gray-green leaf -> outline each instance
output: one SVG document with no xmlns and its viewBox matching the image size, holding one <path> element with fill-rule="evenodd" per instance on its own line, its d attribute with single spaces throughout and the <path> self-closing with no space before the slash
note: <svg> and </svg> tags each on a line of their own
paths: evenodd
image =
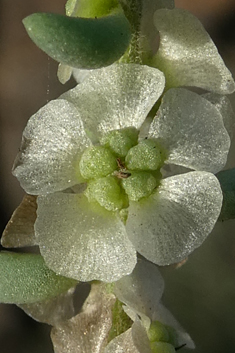
<svg viewBox="0 0 235 353">
<path fill-rule="evenodd" d="M 69 288 L 74 287 L 77 283 L 77 281 L 58 275 L 46 267 L 42 255 L 5 252 L 0 252 L 0 302 L 4 303 L 27 304 L 45 300 L 56 296 L 67 291 Z"/>
<path fill-rule="evenodd" d="M 69 17 L 57 14 L 47 13 L 36 13 L 24 18 L 23 23 L 30 37 L 36 45 L 54 59 L 62 63 L 73 67 L 87 69 L 93 69 L 107 66 L 118 60 L 125 52 L 129 44 L 131 37 L 131 32 L 129 23 L 125 16 L 121 13 L 99 18 L 83 18 Z"/>
</svg>

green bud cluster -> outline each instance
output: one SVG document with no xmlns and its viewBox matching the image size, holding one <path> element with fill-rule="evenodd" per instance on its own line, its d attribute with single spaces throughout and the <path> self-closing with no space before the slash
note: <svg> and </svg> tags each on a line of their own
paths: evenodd
<svg viewBox="0 0 235 353">
<path fill-rule="evenodd" d="M 81 175 L 87 182 L 87 187 L 85 194 L 90 202 L 96 202 L 109 211 L 115 211 L 125 209 L 128 205 L 128 200 L 137 201 L 145 197 L 150 196 L 159 185 L 161 177 L 160 169 L 164 161 L 164 153 L 158 142 L 152 139 L 147 139 L 143 140 L 138 143 L 138 131 L 134 128 L 124 128 L 126 129 L 114 130 L 109 132 L 101 138 L 100 145 L 90 147 L 85 150 L 81 158 L 79 165 L 79 170 Z"/>
<path fill-rule="evenodd" d="M 150 343 L 151 349 L 153 353 L 174 353 L 175 351 L 175 347 L 178 345 L 177 334 L 176 330 L 172 327 L 167 325 L 165 325 L 158 321 L 153 321 L 150 326 L 147 332 L 148 337 L 150 341 Z"/>
</svg>

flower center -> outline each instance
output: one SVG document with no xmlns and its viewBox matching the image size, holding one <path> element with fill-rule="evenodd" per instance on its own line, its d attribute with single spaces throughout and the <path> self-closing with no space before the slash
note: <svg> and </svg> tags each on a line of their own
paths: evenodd
<svg viewBox="0 0 235 353">
<path fill-rule="evenodd" d="M 133 128 L 125 128 L 127 129 L 114 130 L 106 134 L 100 141 L 101 145 L 89 147 L 84 151 L 79 164 L 80 173 L 87 182 L 87 187 L 85 194 L 88 198 L 90 202 L 97 202 L 108 210 L 113 211 L 120 210 L 127 207 L 129 200 L 138 201 L 142 198 L 150 196 L 160 183 L 161 175 L 160 170 L 164 161 L 164 153 L 158 142 L 152 139 L 147 139 L 143 140 L 138 143 L 138 131 Z"/>
</svg>

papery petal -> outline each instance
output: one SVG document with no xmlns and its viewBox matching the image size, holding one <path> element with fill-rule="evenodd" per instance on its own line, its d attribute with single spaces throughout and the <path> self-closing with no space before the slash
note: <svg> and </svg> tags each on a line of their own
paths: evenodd
<svg viewBox="0 0 235 353">
<path fill-rule="evenodd" d="M 209 171 L 215 173 L 222 169 L 226 162 L 230 144 L 230 138 L 224 126 L 221 115 L 214 105 L 197 94 L 182 88 L 170 89 L 165 95 L 157 115 L 150 126 L 149 137 L 159 138 L 159 141 L 166 150 L 168 154 L 167 163 L 177 164 L 192 169 Z"/>
<path fill-rule="evenodd" d="M 186 344 L 186 348 L 194 349 L 195 345 L 193 341 L 189 335 L 182 327 L 179 323 L 167 308 L 161 303 L 159 303 L 157 310 L 154 314 L 153 317 L 154 322 L 155 320 L 159 321 L 164 324 L 173 327 L 177 332 L 178 345 L 180 346 L 184 344 Z"/>
<path fill-rule="evenodd" d="M 104 351 L 104 353 L 152 353 L 146 331 L 141 322 L 137 317 L 134 323 L 131 328 L 122 334 L 116 337 L 109 343 Z"/>
<path fill-rule="evenodd" d="M 159 49 L 155 58 L 155 65 L 166 74 L 167 87 L 186 86 L 194 86 L 199 87 L 222 94 L 228 94 L 234 92 L 235 86 L 234 81 L 230 72 L 226 67 L 214 44 L 198 19 L 188 12 L 181 9 L 174 9 L 172 10 L 162 9 L 155 12 L 155 25 L 160 33 L 160 44 Z"/>
<path fill-rule="evenodd" d="M 173 9 L 174 7 L 174 0 L 143 0 L 142 3 L 141 25 L 141 33 L 145 40 L 147 39 L 149 43 L 150 47 L 149 49 L 153 49 L 152 50 L 154 53 L 157 48 L 156 41 L 158 34 L 158 32 L 154 24 L 154 14 L 156 10 L 163 8 Z"/>
<path fill-rule="evenodd" d="M 25 247 L 37 245 L 34 232 L 34 224 L 36 220 L 36 208 L 37 210 L 36 196 L 29 195 L 25 195 L 20 205 L 16 209 L 12 215 L 2 235 L 1 242 L 2 246 L 6 248 L 10 248 Z"/>
<path fill-rule="evenodd" d="M 58 80 L 59 78 L 60 83 L 65 84 L 71 77 L 73 69 L 69 66 L 61 63 L 58 66 L 57 74 Z"/>
<path fill-rule="evenodd" d="M 79 69 L 75 69 L 75 67 L 72 71 L 73 78 L 74 78 L 77 83 L 81 83 L 86 79 L 90 76 L 89 75 L 95 70 Z M 99 70 L 98 68 L 97 70 Z"/>
<path fill-rule="evenodd" d="M 146 261 L 147 260 L 138 259 L 137 265 L 133 271 L 129 276 L 125 276 L 115 283 L 114 291 L 119 300 L 134 309 L 139 315 L 143 314 L 152 319 L 152 314 L 156 309 L 161 298 L 164 290 L 164 281 L 156 265 Z"/>
<path fill-rule="evenodd" d="M 31 117 L 23 133 L 21 149 L 15 161 L 13 174 L 18 178 L 22 187 L 30 194 L 40 194 L 62 190 L 79 183 L 80 178 L 78 170 L 78 165 L 81 155 L 85 148 L 91 145 L 90 140 L 86 136 L 81 119 L 76 108 L 70 103 L 64 100 L 59 99 L 50 102 Z"/>
<path fill-rule="evenodd" d="M 150 346 L 148 337 L 146 331 L 139 318 L 137 317 L 132 327 L 132 333 L 133 341 L 135 345 L 140 353 L 150 353 L 152 352 Z"/>
<path fill-rule="evenodd" d="M 101 294 L 98 290 L 97 293 L 91 293 L 88 298 L 81 313 L 69 320 L 62 322 L 52 329 L 51 336 L 54 347 L 55 353 L 101 353 L 112 325 L 112 314 L 111 310 L 115 300 L 114 296 L 111 294 Z"/>
<path fill-rule="evenodd" d="M 131 328 L 122 334 L 114 338 L 107 346 L 104 351 L 104 353 L 140 353 L 140 352 L 135 345 L 133 341 L 132 333 L 132 329 Z"/>
<path fill-rule="evenodd" d="M 53 269 L 57 273 L 66 274 L 64 275 L 81 281 L 100 280 L 107 282 L 112 282 L 131 272 L 136 264 L 136 258 L 135 249 L 127 237 L 124 225 L 116 214 L 106 210 L 100 206 L 93 208 L 91 203 L 89 203 L 86 197 L 80 194 L 72 194 L 58 193 L 38 198 L 38 216 L 35 226 L 35 232 L 40 248 L 41 253 L 45 260 L 49 268 Z"/>
<path fill-rule="evenodd" d="M 74 314 L 73 299 L 73 295 L 76 288 L 70 288 L 69 291 L 49 300 L 41 301 L 43 302 L 38 302 L 31 304 L 25 304 L 17 305 L 35 320 L 41 322 L 51 325 L 56 326 L 59 322 L 70 319 Z"/>
<path fill-rule="evenodd" d="M 92 141 L 97 142 L 100 136 L 111 130 L 124 128 L 131 126 L 139 129 L 154 104 L 162 94 L 165 83 L 164 74 L 158 70 L 143 65 L 127 64 L 117 64 L 98 70 L 94 70 L 85 81 L 71 90 L 63 94 L 61 98 L 72 102 L 78 109 L 82 117 L 85 129 Z"/>
<path fill-rule="evenodd" d="M 218 180 L 213 174 L 205 172 L 191 172 L 184 174 L 175 176 L 162 180 L 161 184 L 155 193 L 148 198 L 140 200 L 139 202 L 131 202 L 126 226 L 128 235 L 135 247 L 137 251 L 151 261 L 159 265 L 166 265 L 178 262 L 184 259 L 195 249 L 201 245 L 213 228 L 220 213 L 222 202 L 222 192 Z"/>
<path fill-rule="evenodd" d="M 223 119 L 224 125 L 231 139 L 232 139 L 235 122 L 235 114 L 232 107 L 230 100 L 225 96 L 222 96 L 218 94 L 210 92 L 210 93 L 203 94 L 202 97 L 206 99 L 216 106 L 215 107 L 219 110 L 219 111 Z"/>
</svg>

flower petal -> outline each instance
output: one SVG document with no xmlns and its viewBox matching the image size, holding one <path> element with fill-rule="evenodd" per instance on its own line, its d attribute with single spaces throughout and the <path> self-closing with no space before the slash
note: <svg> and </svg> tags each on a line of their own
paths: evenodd
<svg viewBox="0 0 235 353">
<path fill-rule="evenodd" d="M 164 281 L 156 265 L 153 264 L 142 259 L 138 259 L 137 265 L 133 271 L 129 276 L 125 276 L 115 283 L 115 293 L 119 300 L 134 309 L 139 315 L 143 314 L 152 319 L 152 314 L 156 309 L 161 298 L 164 290 Z"/>
<path fill-rule="evenodd" d="M 163 73 L 156 69 L 141 65 L 131 64 L 117 64 L 98 70 L 94 70 L 84 82 L 78 85 L 73 89 L 63 94 L 61 98 L 72 102 L 78 109 L 81 115 L 86 131 L 93 142 L 97 142 L 100 136 L 111 130 L 124 128 L 130 126 L 139 128 L 145 119 L 154 104 L 162 94 L 165 85 L 165 81 Z"/>
<path fill-rule="evenodd" d="M 94 70 L 80 69 L 73 68 L 72 71 L 72 73 L 73 77 L 78 84 L 79 84 L 86 80 L 89 76 Z M 99 70 L 98 68 L 97 70 Z"/>
<path fill-rule="evenodd" d="M 64 100 L 56 100 L 50 102 L 30 118 L 23 134 L 21 149 L 15 161 L 13 173 L 18 179 L 25 190 L 31 194 L 40 194 L 62 190 L 79 183 L 78 163 L 81 155 L 85 148 L 91 144 L 85 133 L 81 119 L 75 107 L 70 103 Z"/>
<path fill-rule="evenodd" d="M 216 106 L 215 107 L 219 110 L 219 111 L 223 119 L 224 125 L 232 141 L 233 136 L 233 132 L 235 124 L 235 114 L 232 107 L 230 100 L 225 96 L 222 96 L 218 94 L 210 92 L 210 93 L 203 94 L 202 97 L 206 99 Z"/>
<path fill-rule="evenodd" d="M 141 322 L 141 320 L 137 317 L 132 327 L 132 333 L 133 341 L 135 345 L 138 349 L 140 353 L 150 353 L 152 352 L 150 346 L 148 337 L 145 329 Z"/>
<path fill-rule="evenodd" d="M 121 277 L 130 273 L 133 269 L 136 263 L 136 258 L 135 249 L 127 237 L 124 225 L 116 214 L 106 210 L 99 205 L 92 207 L 85 196 L 78 194 L 58 193 L 38 198 L 38 216 L 35 226 L 35 232 L 40 248 L 41 253 L 49 267 L 57 273 L 65 274 L 65 276 L 83 281 L 100 280 L 107 282 L 116 281 Z"/>
<path fill-rule="evenodd" d="M 114 296 L 110 294 L 102 295 L 98 290 L 97 293 L 91 292 L 87 299 L 82 312 L 69 320 L 62 322 L 52 329 L 51 336 L 55 351 L 56 353 L 99 353 L 103 352 L 103 348 L 112 324 L 112 312 L 111 310 L 115 300 Z"/>
<path fill-rule="evenodd" d="M 36 196 L 28 195 L 26 194 L 23 199 L 20 205 L 16 209 L 12 215 L 2 235 L 1 242 L 2 246 L 6 248 L 10 248 L 25 247 L 37 245 L 34 232 L 34 224 L 36 220 L 36 208 L 37 210 Z"/>
<path fill-rule="evenodd" d="M 31 317 L 35 320 L 41 322 L 46 323 L 50 325 L 57 325 L 59 322 L 70 319 L 74 315 L 73 296 L 75 288 L 71 288 L 65 293 L 63 293 L 54 298 L 47 300 L 30 304 L 25 304 L 17 305 Z"/>
<path fill-rule="evenodd" d="M 132 330 L 130 327 L 130 329 L 126 331 L 122 334 L 114 338 L 107 346 L 104 351 L 104 353 L 140 353 L 140 352 L 135 345 L 133 341 L 132 334 Z"/>
<path fill-rule="evenodd" d="M 186 348 L 194 349 L 195 345 L 193 341 L 189 335 L 182 327 L 179 323 L 167 308 L 161 303 L 159 303 L 157 310 L 154 314 L 153 318 L 154 322 L 155 320 L 159 321 L 164 324 L 172 327 L 177 331 L 177 335 L 178 345 L 180 346 L 184 344 L 186 344 Z"/>
<path fill-rule="evenodd" d="M 109 343 L 104 351 L 104 353 L 150 353 L 152 352 L 150 346 L 148 337 L 146 331 L 138 317 L 136 317 L 136 319 L 134 323 L 131 328 L 122 334 L 116 337 Z"/>
<path fill-rule="evenodd" d="M 192 169 L 209 171 L 215 173 L 222 169 L 226 162 L 230 144 L 230 138 L 224 126 L 221 115 L 214 105 L 197 94 L 182 88 L 170 89 L 164 96 L 163 100 L 157 115 L 150 127 L 149 137 L 159 138 L 160 143 L 163 145 L 168 153 L 167 163 L 177 164 Z"/>
<path fill-rule="evenodd" d="M 191 172 L 184 174 L 175 176 L 162 180 L 161 184 L 156 193 L 149 197 L 138 202 L 131 202 L 129 209 L 129 214 L 126 226 L 128 235 L 138 252 L 149 260 L 159 265 L 166 265 L 178 262 L 184 259 L 195 249 L 201 245 L 213 228 L 220 213 L 222 202 L 222 193 L 219 182 L 213 174 L 205 172 Z"/>
<path fill-rule="evenodd" d="M 174 0 L 143 0 L 142 3 L 141 25 L 141 31 L 142 37 L 141 39 L 145 41 L 147 40 L 149 45 L 150 46 L 145 49 L 152 49 L 154 53 L 155 52 L 157 47 L 156 42 L 156 38 L 158 38 L 158 33 L 155 25 L 154 24 L 154 15 L 155 11 L 161 8 L 165 8 L 172 9 L 174 8 Z"/>
<path fill-rule="evenodd" d="M 226 67 L 214 44 L 198 19 L 187 11 L 180 9 L 166 10 L 168 9 L 162 9 L 155 12 L 155 25 L 160 33 L 160 46 L 155 59 L 156 66 L 166 74 L 167 87 L 188 86 L 194 86 L 199 87 L 222 94 L 228 94 L 234 92 L 235 88 L 235 84 L 230 72 Z"/>
</svg>

